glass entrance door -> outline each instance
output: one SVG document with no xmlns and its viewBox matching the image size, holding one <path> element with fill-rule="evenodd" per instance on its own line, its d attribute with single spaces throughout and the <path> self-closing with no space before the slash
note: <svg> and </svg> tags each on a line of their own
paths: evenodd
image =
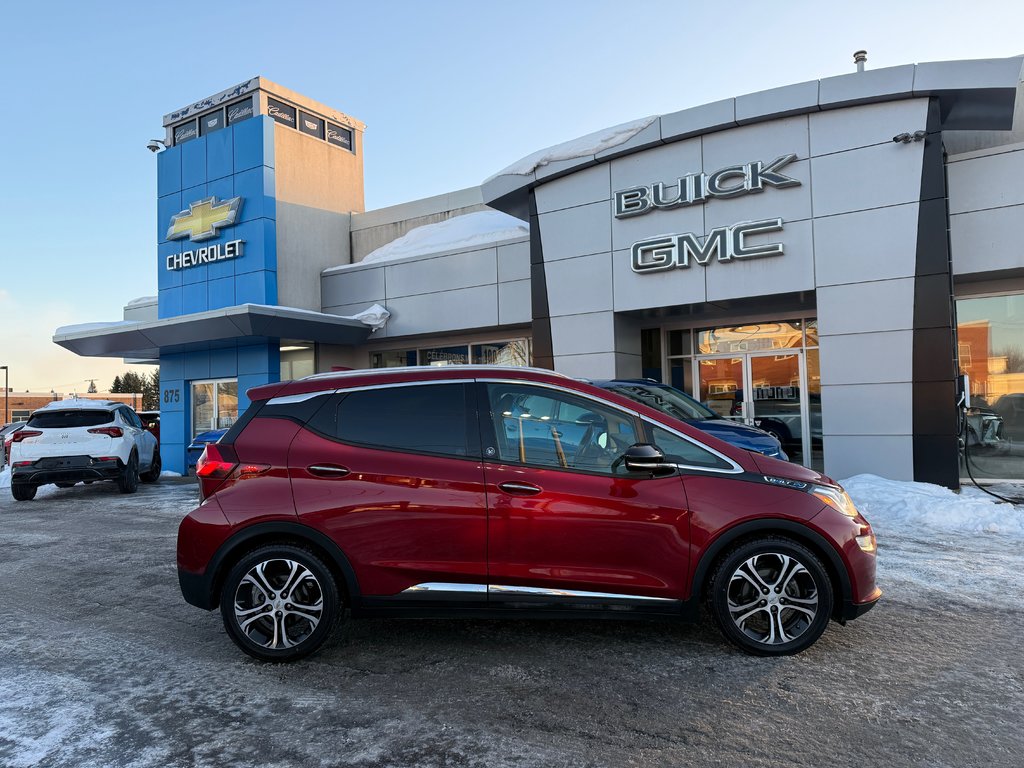
<svg viewBox="0 0 1024 768">
<path fill-rule="evenodd" d="M 773 434 L 782 444 L 792 461 L 821 470 L 820 434 L 820 396 L 817 410 L 812 413 L 807 384 L 808 380 L 807 361 L 804 350 L 795 349 L 766 353 L 750 353 L 716 356 L 700 356 L 696 357 L 698 398 L 721 418 L 742 422 Z M 813 349 L 815 374 L 817 369 L 817 351 Z M 820 386 L 820 378 L 815 375 L 815 389 Z"/>
</svg>

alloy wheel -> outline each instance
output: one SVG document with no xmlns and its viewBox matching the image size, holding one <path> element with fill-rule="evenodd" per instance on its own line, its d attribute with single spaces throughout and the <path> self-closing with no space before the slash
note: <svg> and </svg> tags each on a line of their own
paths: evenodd
<svg viewBox="0 0 1024 768">
<path fill-rule="evenodd" d="M 321 584 L 311 570 L 301 563 L 290 559 L 272 559 L 259 562 L 247 571 L 239 582 L 234 594 L 233 612 L 238 628 L 249 641 L 262 648 L 273 650 L 294 649 L 308 639 L 318 627 L 324 614 L 324 593 Z"/>
<path fill-rule="evenodd" d="M 727 603 L 729 615 L 738 630 L 756 643 L 772 646 L 789 643 L 801 637 L 814 623 L 818 615 L 819 598 L 815 580 L 806 566 L 793 556 L 778 552 L 763 552 L 744 560 L 731 575 L 727 590 Z"/>
</svg>

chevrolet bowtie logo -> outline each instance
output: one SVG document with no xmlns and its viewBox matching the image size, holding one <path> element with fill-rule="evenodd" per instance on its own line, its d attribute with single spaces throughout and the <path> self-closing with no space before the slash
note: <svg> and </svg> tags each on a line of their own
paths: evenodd
<svg viewBox="0 0 1024 768">
<path fill-rule="evenodd" d="M 220 229 L 234 225 L 239 214 L 241 203 L 241 197 L 236 197 L 217 204 L 217 197 L 210 197 L 190 204 L 189 209 L 172 216 L 171 225 L 167 234 L 167 240 L 173 240 L 187 237 L 196 242 L 203 241 L 218 236 Z"/>
</svg>

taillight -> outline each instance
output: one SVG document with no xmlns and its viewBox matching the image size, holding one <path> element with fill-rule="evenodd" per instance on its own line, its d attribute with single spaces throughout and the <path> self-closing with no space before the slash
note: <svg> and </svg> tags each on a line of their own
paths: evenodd
<svg viewBox="0 0 1024 768">
<path fill-rule="evenodd" d="M 256 477 L 265 473 L 271 469 L 271 464 L 239 463 L 232 446 L 224 444 L 209 443 L 204 449 L 196 465 L 196 475 L 200 479 L 201 497 L 206 499 L 225 483 Z"/>
<path fill-rule="evenodd" d="M 123 430 L 118 427 L 100 427 L 88 429 L 88 432 L 92 434 L 101 434 L 113 438 L 118 438 L 123 436 Z"/>
<path fill-rule="evenodd" d="M 43 433 L 39 431 L 25 430 L 20 430 L 12 435 L 11 441 L 16 443 L 22 441 L 27 438 L 41 436 Z"/>
<path fill-rule="evenodd" d="M 237 458 L 230 446 L 210 443 L 204 449 L 196 464 L 196 475 L 201 478 L 224 479 L 228 477 L 234 469 L 237 463 Z"/>
</svg>

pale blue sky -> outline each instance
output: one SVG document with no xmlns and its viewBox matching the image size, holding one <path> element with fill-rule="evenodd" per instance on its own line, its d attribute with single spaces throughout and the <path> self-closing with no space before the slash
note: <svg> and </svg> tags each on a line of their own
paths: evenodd
<svg viewBox="0 0 1024 768">
<path fill-rule="evenodd" d="M 169 3 L 18 3 L 2 12 L 5 40 L 0 52 L 0 204 L 0 364 L 10 364 L 14 389 L 68 391 L 94 376 L 106 387 L 121 362 L 76 358 L 48 340 L 57 325 L 119 319 L 124 302 L 156 292 L 156 160 L 145 148 L 147 139 L 162 136 L 161 115 L 258 74 L 355 116 L 367 124 L 364 149 L 367 208 L 375 208 L 474 185 L 514 160 L 543 147 L 621 122 L 780 85 L 853 71 L 852 51 L 866 47 L 871 68 L 931 60 L 1009 56 L 1023 52 L 1024 2 L 969 2 L 580 2 L 569 0 L 498 2 L 194 2 L 179 0 Z"/>
</svg>

